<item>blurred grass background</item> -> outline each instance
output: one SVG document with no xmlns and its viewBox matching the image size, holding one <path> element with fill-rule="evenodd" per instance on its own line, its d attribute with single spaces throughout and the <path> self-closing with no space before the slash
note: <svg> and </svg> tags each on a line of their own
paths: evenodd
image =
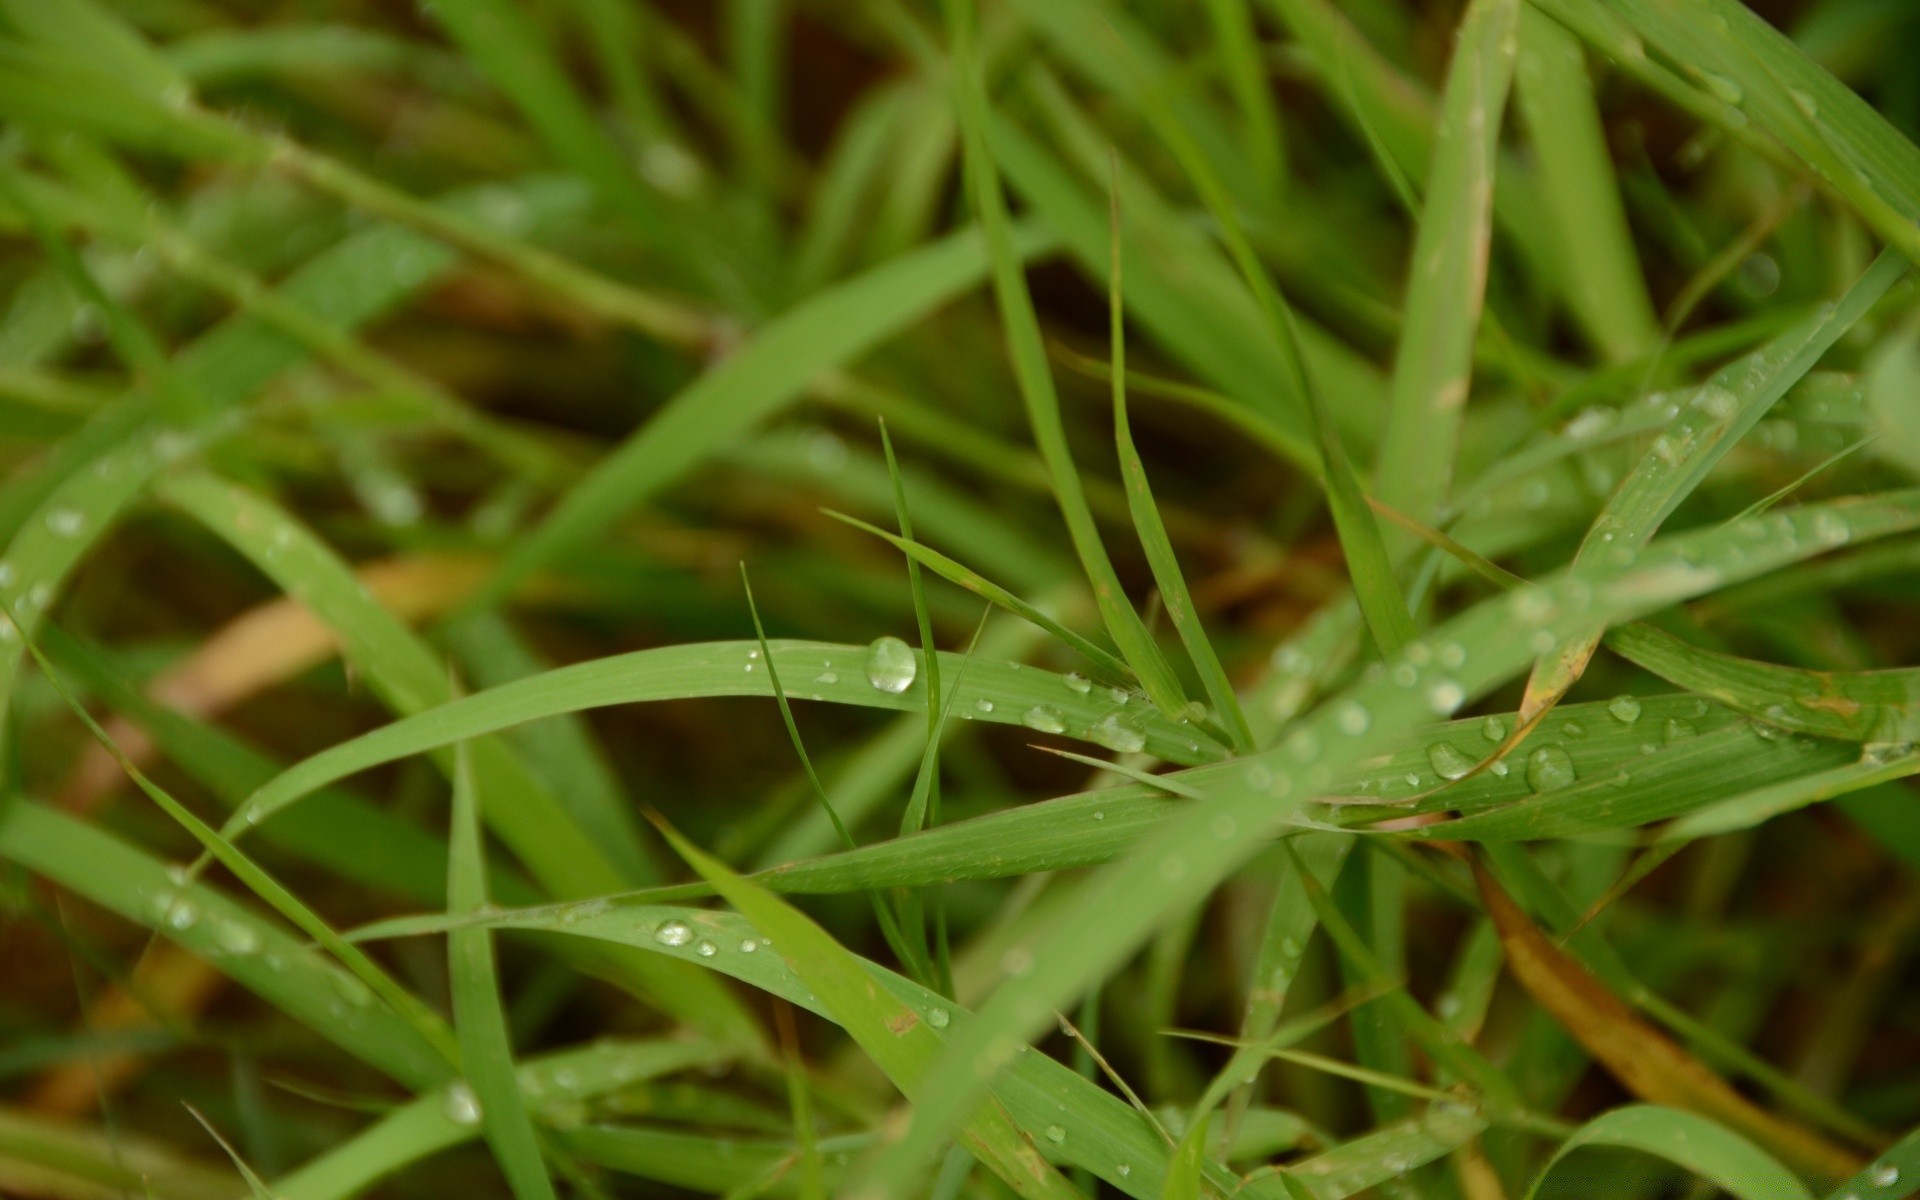
<svg viewBox="0 0 1920 1200">
<path fill-rule="evenodd" d="M 1375 682 L 1409 636 L 1500 600 L 1462 546 L 1529 580 L 1576 562 L 1627 572 L 1582 538 L 1602 513 L 1634 538 L 1868 495 L 1893 517 L 1818 564 L 1636 610 L 1695 650 L 1848 673 L 1913 663 L 1916 543 L 1902 536 L 1920 453 L 1913 289 L 1895 270 L 1762 400 L 1761 367 L 1870 268 L 1920 247 L 1920 10 L 1898 2 L 1235 0 L 1025 0 L 939 7 L 902 0 L 432 0 L 0 0 L 0 598 L 7 602 L 5 928 L 0 935 L 0 1192 L 25 1196 L 242 1195 L 215 1128 L 279 1196 L 843 1194 L 898 1130 L 897 1096 L 830 1025 L 632 945 L 585 953 L 554 934 L 500 938 L 498 972 L 432 936 L 376 943 L 371 961 L 273 986 L 229 969 L 266 935 L 180 916 L 159 880 L 205 845 L 137 790 L 68 704 L 67 688 L 158 786 L 213 825 L 287 765 L 458 695 L 629 651 L 739 642 L 659 683 L 658 699 L 549 718 L 473 743 L 468 800 L 497 838 L 448 853 L 449 751 L 352 775 L 241 844 L 334 930 L 450 907 L 515 906 L 694 880 L 642 809 L 742 871 L 841 847 L 759 678 L 741 562 L 768 635 L 854 647 L 780 662 L 800 729 L 836 810 L 863 845 L 1123 781 L 1030 742 L 1197 764 L 1238 755 L 1263 772 L 1312 714 L 1366 743 L 1360 800 L 1468 813 L 1441 792 L 1580 677 L 1507 670 L 1409 722 L 1316 702 Z M 1076 1021 L 1162 1124 L 1152 1179 L 1072 1157 L 1074 1121 L 1012 1121 L 1083 1193 L 1312 1195 L 1521 1196 L 1572 1130 L 1635 1098 L 1704 1113 L 1790 1163 L 1743 1194 L 1784 1196 L 1793 1170 L 1824 1194 L 1920 1121 L 1920 827 L 1910 788 L 1915 695 L 1902 678 L 1833 683 L 1853 725 L 1795 724 L 1803 756 L 1749 780 L 1788 683 L 1686 677 L 1626 652 L 1596 657 L 1564 713 L 1512 753 L 1511 786 L 1551 792 L 1549 747 L 1590 781 L 1640 755 L 1643 733 L 1576 746 L 1609 697 L 1633 693 L 1649 753 L 1700 736 L 1695 775 L 1629 789 L 1654 815 L 1487 838 L 1504 886 L 1693 1062 L 1833 1145 L 1827 1173 L 1681 1085 L 1637 1086 L 1515 967 L 1463 859 L 1339 833 L 1339 808 L 1298 821 L 1310 866 L 1252 838 L 1201 904 L 1141 896 L 1124 954 L 1075 978 Z M 985 865 L 1027 845 L 989 825 L 962 869 L 897 888 L 841 879 L 801 905 L 844 946 L 972 1007 L 1088 898 L 1112 846 L 1046 850 L 1062 872 Z M 1636 1128 L 1541 1183 L 1541 1196 L 1683 1196 L 1682 1169 L 1727 1184 L 1748 1145 L 1695 1158 Z M 973 656 L 929 757 L 925 668 L 902 704 L 863 712 L 858 649 L 884 634 Z M 1100 660 L 1001 612 L 977 634 L 984 602 L 826 510 L 901 529 L 1091 639 Z M 525 1122 L 458 1111 L 508 1053 L 579 1052 Z M 1445 1126 L 1451 1104 L 1500 1105 L 1379 992 L 1399 983 L 1514 1090 L 1494 1131 Z M 1229 1051 L 1167 1030 L 1261 1038 L 1285 1012 L 1307 1051 L 1230 1090 Z M 1666 440 L 1713 379 L 1753 420 L 1725 456 Z M 1118 216 L 1131 444 L 1114 442 L 1108 204 Z M 997 1195 L 1015 1185 L 961 1153 L 914 1166 L 916 1195 Z M 1663 458 L 1701 470 L 1660 512 L 1608 506 Z M 1666 844 L 1659 824 L 1779 784 L 1791 797 L 1762 800 Z M 1303 871 L 1377 958 L 1369 970 L 1318 927 Z M 1031 709 L 1017 665 L 1096 678 Z M 1647 1029 L 1592 1003 L 1572 1011 L 1655 1059 Z M 422 1016 L 373 987 L 381 1034 L 355 1025 L 375 971 L 424 1004 Z M 1037 1044 L 1115 1096 L 1081 1043 L 1056 1033 Z M 1080 536 L 1076 490 L 1114 566 L 1119 608 Z M 451 1011 L 466 1084 L 426 1050 Z M 1020 295 L 1031 294 L 1043 356 L 1021 357 Z M 1003 242 L 978 227 L 1002 185 L 1013 217 Z M 205 876 L 227 894 L 264 893 L 230 862 Z M 633 1077 L 586 1085 L 598 1038 L 613 1062 Z M 444 1132 L 482 1122 L 488 1143 L 439 1152 Z M 1214 1139 L 1165 1146 L 1218 1103 Z M 987 104 L 970 117 L 954 86 L 977 72 Z M 503 993 L 500 1038 L 472 1002 Z M 1240 698 L 1210 690 L 1212 656 Z"/>
</svg>

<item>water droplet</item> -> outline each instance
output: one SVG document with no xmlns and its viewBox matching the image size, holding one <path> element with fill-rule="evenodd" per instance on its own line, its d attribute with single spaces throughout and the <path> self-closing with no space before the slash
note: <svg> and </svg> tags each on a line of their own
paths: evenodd
<svg viewBox="0 0 1920 1200">
<path fill-rule="evenodd" d="M 1726 387 L 1710 383 L 1700 389 L 1689 402 L 1690 407 L 1706 413 L 1717 421 L 1729 421 L 1739 411 L 1739 398 Z"/>
<path fill-rule="evenodd" d="M 1117 714 L 1109 714 L 1098 722 L 1090 732 L 1091 739 L 1100 745 L 1120 753 L 1137 753 L 1144 749 L 1146 740 L 1143 732 L 1126 724 Z"/>
<path fill-rule="evenodd" d="M 1825 545 L 1837 545 L 1845 543 L 1850 539 L 1851 531 L 1846 521 L 1832 511 L 1820 511 L 1815 516 L 1812 523 L 1812 532 L 1815 538 Z"/>
<path fill-rule="evenodd" d="M 747 938 L 742 940 L 739 946 L 740 953 L 757 953 L 760 947 L 760 943 L 752 938 Z"/>
<path fill-rule="evenodd" d="M 1391 676 L 1394 682 L 1401 687 L 1413 687 L 1419 680 L 1419 670 L 1413 664 L 1403 662 L 1395 666 L 1392 671 Z"/>
<path fill-rule="evenodd" d="M 1510 766 L 1503 758 L 1492 763 L 1489 768 L 1489 772 L 1496 777 L 1503 778 L 1507 777 L 1510 773 Z"/>
<path fill-rule="evenodd" d="M 1550 791 L 1565 787 L 1575 782 L 1576 776 L 1571 758 L 1565 750 L 1556 746 L 1547 746 L 1534 750 L 1528 757 L 1526 772 L 1527 783 L 1536 792 Z"/>
<path fill-rule="evenodd" d="M 1696 736 L 1697 730 L 1690 722 L 1677 718 L 1669 718 L 1664 722 L 1662 732 L 1664 740 L 1669 743 L 1684 740 Z"/>
<path fill-rule="evenodd" d="M 995 709 L 995 703 L 991 700 L 983 698 L 977 700 L 975 706 L 977 710 L 982 713 L 992 713 Z"/>
<path fill-rule="evenodd" d="M 1095 810 L 1092 814 L 1092 819 L 1096 821 L 1104 821 L 1105 815 L 1102 810 Z"/>
<path fill-rule="evenodd" d="M 219 948 L 227 953 L 235 955 L 246 955 L 255 952 L 259 946 L 259 936 L 253 927 L 247 923 L 236 921 L 223 922 L 216 928 L 214 936 Z"/>
<path fill-rule="evenodd" d="M 821 475 L 835 475 L 844 465 L 848 457 L 848 450 L 843 440 L 830 431 L 822 430 L 816 432 L 808 441 L 806 452 L 809 463 Z"/>
<path fill-rule="evenodd" d="M 337 994 L 351 1006 L 357 1008 L 367 1008 L 372 1002 L 372 993 L 365 983 L 356 977 L 348 974 L 337 974 L 332 977 L 333 987 Z"/>
<path fill-rule="evenodd" d="M 1063 676 L 1063 680 L 1068 688 L 1077 693 L 1082 694 L 1090 693 L 1092 686 L 1092 681 L 1085 676 L 1076 672 L 1070 672 Z"/>
<path fill-rule="evenodd" d="M 1900 1181 L 1901 1173 L 1898 1167 L 1891 1163 L 1883 1163 L 1872 1167 L 1868 1174 L 1868 1181 L 1872 1186 L 1882 1188 L 1895 1186 Z"/>
<path fill-rule="evenodd" d="M 1574 720 L 1567 720 L 1560 726 L 1560 732 L 1562 736 L 1575 739 L 1583 738 L 1586 733 L 1584 726 Z"/>
<path fill-rule="evenodd" d="M 47 514 L 46 525 L 56 536 L 67 537 L 77 536 L 84 527 L 84 517 L 80 511 L 72 508 L 60 507 L 52 510 Z"/>
<path fill-rule="evenodd" d="M 443 1113 L 449 1120 L 458 1125 L 470 1127 L 478 1125 L 482 1118 L 481 1105 L 466 1081 L 457 1081 L 448 1086 L 443 1105 Z"/>
<path fill-rule="evenodd" d="M 691 927 L 684 921 L 677 919 L 670 919 L 660 925 L 654 934 L 655 940 L 660 944 L 673 947 L 684 946 L 692 940 L 693 935 Z"/>
<path fill-rule="evenodd" d="M 718 948 L 712 941 L 703 939 L 696 945 L 696 953 L 702 957 L 713 957 L 717 954 Z"/>
<path fill-rule="evenodd" d="M 1733 80 L 1708 72 L 1698 72 L 1702 82 L 1715 97 L 1730 105 L 1739 105 L 1745 96 L 1742 90 Z"/>
<path fill-rule="evenodd" d="M 1131 695 L 1126 689 L 1118 687 L 1109 687 L 1107 691 L 1109 698 L 1114 704 L 1124 706 L 1131 700 Z M 1204 709 L 1200 715 L 1204 719 Z M 1194 706 L 1190 703 L 1189 710 Z"/>
<path fill-rule="evenodd" d="M 1295 760 L 1304 763 L 1312 762 L 1319 754 L 1319 741 L 1310 730 L 1302 729 L 1289 736 L 1285 744 L 1287 750 Z"/>
<path fill-rule="evenodd" d="M 1623 723 L 1630 725 L 1637 721 L 1642 711 L 1642 706 L 1637 699 L 1629 695 L 1621 695 L 1608 702 L 1607 708 L 1611 716 Z"/>
<path fill-rule="evenodd" d="M 1046 705 L 1035 705 L 1022 716 L 1022 723 L 1029 728 L 1042 732 L 1057 734 L 1064 733 L 1066 727 L 1064 720 L 1058 710 Z"/>
<path fill-rule="evenodd" d="M 823 671 L 814 678 L 815 684 L 830 685 L 839 683 L 839 675 L 834 671 L 830 669 Z"/>
<path fill-rule="evenodd" d="M 1599 434 L 1614 424 L 1618 416 L 1617 410 L 1605 407 L 1589 407 L 1574 417 L 1562 430 L 1563 435 L 1575 439 L 1583 439 Z"/>
<path fill-rule="evenodd" d="M 865 666 L 866 677 L 873 687 L 887 693 L 897 694 L 907 691 L 917 675 L 917 662 L 911 649 L 901 639 L 888 635 L 871 642 L 866 655 Z"/>
<path fill-rule="evenodd" d="M 926 1020 L 928 1025 L 936 1029 L 943 1029 L 948 1027 L 951 1019 L 949 1011 L 942 1007 L 935 1007 L 928 1010 L 926 1014 Z"/>
<path fill-rule="evenodd" d="M 1049 1141 L 1059 1144 L 1065 1141 L 1067 1134 L 1064 1128 L 1056 1124 L 1048 1126 L 1045 1131 L 1045 1135 Z"/>
<path fill-rule="evenodd" d="M 1350 736 L 1358 736 L 1365 733 L 1370 725 L 1370 715 L 1365 707 L 1357 703 L 1350 702 L 1341 706 L 1337 717 L 1338 725 L 1342 732 Z"/>
<path fill-rule="evenodd" d="M 1481 731 L 1484 738 L 1488 741 L 1498 743 L 1506 737 L 1508 730 L 1507 722 L 1499 715 L 1487 715 L 1481 723 Z"/>
<path fill-rule="evenodd" d="M 1458 780 L 1470 773 L 1475 765 L 1474 761 L 1451 744 L 1443 741 L 1434 743 L 1428 750 L 1427 757 L 1436 774 L 1447 780 Z"/>
<path fill-rule="evenodd" d="M 1440 715 L 1450 715 L 1464 702 L 1465 693 L 1460 684 L 1452 680 L 1441 680 L 1432 686 L 1427 693 L 1428 703 L 1431 710 Z"/>
</svg>

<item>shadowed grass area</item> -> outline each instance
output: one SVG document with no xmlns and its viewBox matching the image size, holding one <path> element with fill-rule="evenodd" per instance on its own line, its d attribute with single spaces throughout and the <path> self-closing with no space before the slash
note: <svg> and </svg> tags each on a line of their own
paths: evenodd
<svg viewBox="0 0 1920 1200">
<path fill-rule="evenodd" d="M 1477 0 L 1450 6 L 1387 0 L 433 0 L 0 0 L 0 1190 L 17 1197 L 752 1197 L 1504 1200 L 1513 1197 L 1894 1200 L 1920 1186 L 1920 682 L 1920 162 L 1915 13 L 1875 0 Z"/>
</svg>

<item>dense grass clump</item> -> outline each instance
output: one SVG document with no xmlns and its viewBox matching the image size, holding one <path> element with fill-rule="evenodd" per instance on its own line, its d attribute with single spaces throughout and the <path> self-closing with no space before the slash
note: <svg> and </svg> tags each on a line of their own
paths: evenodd
<svg viewBox="0 0 1920 1200">
<path fill-rule="evenodd" d="M 431 0 L 0 0 L 0 980 L 0 1195 L 39 1198 L 734 1197 L 1504 1200 L 1517 1197 L 1895 1200 L 1920 1180 L 1920 653 L 1919 14 L 1883 0 L 938 0 Z"/>
</svg>

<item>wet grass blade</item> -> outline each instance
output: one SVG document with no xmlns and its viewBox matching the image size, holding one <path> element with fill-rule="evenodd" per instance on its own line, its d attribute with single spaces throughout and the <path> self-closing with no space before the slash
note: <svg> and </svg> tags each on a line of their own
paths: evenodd
<svg viewBox="0 0 1920 1200">
<path fill-rule="evenodd" d="M 1909 268 L 1905 261 L 1889 252 L 1883 253 L 1838 303 L 1827 307 L 1753 353 L 1722 370 L 1683 407 L 1675 406 L 1669 428 L 1660 434 L 1590 527 L 1575 557 L 1575 565 L 1605 571 L 1608 564 L 1629 561 L 1725 455 L 1848 329 L 1858 322 Z M 1542 715 L 1580 678 L 1598 645 L 1602 631 L 1595 630 L 1560 644 L 1540 660 L 1529 678 L 1518 728 L 1523 730 Z"/>
<path fill-rule="evenodd" d="M 937 1059 L 940 1039 L 926 1024 L 927 1017 L 881 989 L 857 959 L 819 926 L 774 896 L 695 848 L 665 826 L 662 833 L 682 856 L 762 933 L 835 1021 L 843 1026 L 874 1062 L 911 1098 L 926 1084 L 928 1067 Z M 1018 1195 L 1038 1198 L 1071 1198 L 1078 1194 L 1053 1169 L 996 1104 L 988 1104 L 962 1126 L 962 1140 Z"/>
<path fill-rule="evenodd" d="M 1869 672 L 1819 672 L 1755 661 L 1696 647 L 1651 625 L 1633 624 L 1610 631 L 1605 644 L 1632 662 L 1678 686 L 1700 694 L 1780 728 L 1811 735 L 1860 742 L 1908 742 L 1920 739 L 1920 673 L 1906 668 Z"/>
</svg>

